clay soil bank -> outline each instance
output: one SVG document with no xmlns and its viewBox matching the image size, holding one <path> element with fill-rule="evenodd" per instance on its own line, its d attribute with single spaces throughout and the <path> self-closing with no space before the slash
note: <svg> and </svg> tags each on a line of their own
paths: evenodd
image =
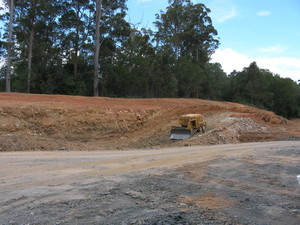
<svg viewBox="0 0 300 225">
<path fill-rule="evenodd" d="M 300 120 L 288 120 L 271 112 L 235 103 L 212 101 L 196 99 L 130 99 L 52 95 L 41 95 L 10 93 L 0 93 L 0 151 L 67 150 L 136 149 L 199 145 L 208 145 L 232 143 L 283 140 L 298 140 L 300 136 Z M 193 138 L 183 141 L 169 141 L 170 128 L 177 125 L 179 115 L 187 113 L 200 113 L 204 115 L 208 125 L 206 134 L 196 134 Z"/>
</svg>

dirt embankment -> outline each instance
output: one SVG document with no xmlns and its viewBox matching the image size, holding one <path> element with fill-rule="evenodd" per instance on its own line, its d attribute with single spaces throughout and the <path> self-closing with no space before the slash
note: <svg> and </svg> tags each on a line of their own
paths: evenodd
<svg viewBox="0 0 300 225">
<path fill-rule="evenodd" d="M 11 93 L 0 93 L 0 151 L 47 150 L 123 149 L 134 148 L 151 148 L 171 146 L 206 145 L 226 143 L 298 139 L 300 135 L 300 120 L 290 121 L 271 112 L 239 104 L 195 99 L 120 99 L 50 95 L 34 95 Z M 191 139 L 183 141 L 169 141 L 169 132 L 171 127 L 177 124 L 178 116 L 186 113 L 200 113 L 204 115 L 208 123 L 207 132 L 203 134 L 198 134 Z"/>
</svg>

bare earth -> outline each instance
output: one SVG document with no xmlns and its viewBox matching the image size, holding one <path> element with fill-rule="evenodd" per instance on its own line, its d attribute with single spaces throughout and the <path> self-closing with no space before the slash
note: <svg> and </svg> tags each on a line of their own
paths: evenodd
<svg viewBox="0 0 300 225">
<path fill-rule="evenodd" d="M 209 101 L 192 99 L 119 99 L 40 95 L 10 94 L 0 92 L 0 225 L 12 224 L 197 224 L 300 224 L 300 188 L 295 177 L 300 173 L 300 120 L 288 120 L 270 112 L 234 103 Z M 171 126 L 176 125 L 178 116 L 187 113 L 203 113 L 208 123 L 207 132 L 185 141 L 169 141 L 169 130 Z"/>
<path fill-rule="evenodd" d="M 5 152 L 1 154 L 0 202 L 1 206 L 0 215 L 1 224 L 295 224 L 299 224 L 300 218 L 300 188 L 297 184 L 296 177 L 300 170 L 300 142 L 269 142 L 174 148 L 155 150 L 113 151 L 80 151 L 72 152 L 68 151 L 36 152 Z"/>
</svg>

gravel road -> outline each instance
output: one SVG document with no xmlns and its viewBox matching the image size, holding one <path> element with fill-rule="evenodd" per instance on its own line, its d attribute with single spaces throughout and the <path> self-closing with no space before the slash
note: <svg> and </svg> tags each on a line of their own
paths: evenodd
<svg viewBox="0 0 300 225">
<path fill-rule="evenodd" d="M 159 149 L 155 150 L 106 151 L 63 151 L 41 152 L 0 152 L 0 225 L 29 224 L 131 224 L 269 224 L 299 224 L 300 218 L 300 187 L 297 182 L 296 176 L 300 173 L 300 141 L 283 141 L 279 142 L 251 143 Z"/>
</svg>

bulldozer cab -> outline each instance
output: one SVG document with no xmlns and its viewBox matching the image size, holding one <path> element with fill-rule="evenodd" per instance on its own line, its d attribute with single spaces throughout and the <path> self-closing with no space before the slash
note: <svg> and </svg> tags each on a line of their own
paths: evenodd
<svg viewBox="0 0 300 225">
<path fill-rule="evenodd" d="M 196 120 L 191 120 L 190 123 L 191 128 L 192 127 L 196 127 Z"/>
<path fill-rule="evenodd" d="M 184 115 L 181 115 L 179 119 L 179 126 L 184 127 L 185 127 L 191 130 L 197 128 L 200 124 L 204 122 L 203 116 L 200 114 L 188 114 Z"/>
</svg>

